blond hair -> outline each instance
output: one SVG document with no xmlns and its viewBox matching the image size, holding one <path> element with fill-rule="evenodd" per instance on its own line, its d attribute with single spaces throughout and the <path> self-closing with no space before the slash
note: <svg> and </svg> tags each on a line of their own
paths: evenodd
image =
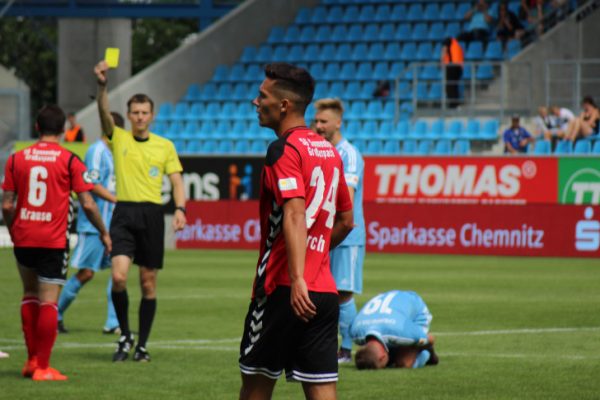
<svg viewBox="0 0 600 400">
<path fill-rule="evenodd" d="M 334 98 L 326 98 L 318 100 L 314 103 L 315 110 L 319 112 L 326 110 L 331 110 L 337 114 L 341 117 L 344 112 L 344 108 L 343 103 L 340 99 Z"/>
</svg>

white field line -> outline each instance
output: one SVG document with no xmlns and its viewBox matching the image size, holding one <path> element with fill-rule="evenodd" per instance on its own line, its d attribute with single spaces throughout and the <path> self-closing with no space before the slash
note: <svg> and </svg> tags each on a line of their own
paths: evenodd
<svg viewBox="0 0 600 400">
<path fill-rule="evenodd" d="M 151 341 L 150 344 L 153 348 L 168 349 L 181 349 L 227 351 L 239 351 L 239 346 L 221 346 L 224 344 L 238 344 L 241 338 L 224 338 L 222 339 L 190 339 L 163 341 Z M 489 330 L 465 332 L 441 332 L 435 333 L 435 336 L 468 336 L 497 335 L 562 333 L 600 331 L 600 327 L 571 327 L 569 328 L 552 328 L 501 330 Z M 54 348 L 76 349 L 79 348 L 111 348 L 115 346 L 115 343 L 89 343 L 67 342 L 62 343 L 59 339 Z M 521 358 L 534 357 L 545 357 L 540 355 L 514 354 L 467 353 L 445 353 L 446 356 L 469 356 Z M 21 340 L 5 338 L 0 338 L 0 343 L 13 344 L 8 346 L 2 346 L 2 350 L 10 350 L 21 349 L 25 346 Z M 581 356 L 565 356 L 561 358 L 578 359 L 583 359 L 600 358 L 600 356 L 593 357 Z"/>
</svg>

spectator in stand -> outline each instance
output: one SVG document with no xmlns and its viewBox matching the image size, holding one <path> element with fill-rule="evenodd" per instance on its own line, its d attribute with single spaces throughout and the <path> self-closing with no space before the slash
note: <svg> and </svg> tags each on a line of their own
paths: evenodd
<svg viewBox="0 0 600 400">
<path fill-rule="evenodd" d="M 479 0 L 474 4 L 473 8 L 466 12 L 464 19 L 469 22 L 467 29 L 458 36 L 458 40 L 467 42 L 474 41 L 480 41 L 487 42 L 489 36 L 491 25 L 493 21 L 493 17 L 488 13 L 489 6 L 485 0 Z"/>
<path fill-rule="evenodd" d="M 390 94 L 391 89 L 390 82 L 386 80 L 381 80 L 377 82 L 377 84 L 376 88 L 373 93 L 373 97 L 378 98 L 385 98 L 389 96 Z"/>
<path fill-rule="evenodd" d="M 67 118 L 69 125 L 69 129 L 66 130 L 64 136 L 64 142 L 85 142 L 85 136 L 82 127 L 77 123 L 76 118 L 74 113 L 69 113 Z"/>
<path fill-rule="evenodd" d="M 543 20 L 544 22 L 544 0 L 521 0 L 521 4 L 519 10 L 519 18 L 523 21 L 535 27 L 537 34 L 540 35 L 543 33 L 544 29 Z"/>
<path fill-rule="evenodd" d="M 510 154 L 518 154 L 527 152 L 527 147 L 530 143 L 534 143 L 535 140 L 531 134 L 524 128 L 520 126 L 520 116 L 516 114 L 512 116 L 511 125 L 503 134 L 503 138 L 505 145 L 505 153 Z"/>
<path fill-rule="evenodd" d="M 600 134 L 600 112 L 594 100 L 590 95 L 583 98 L 582 105 L 583 110 L 579 116 L 571 122 L 566 138 L 574 142 L 578 139 Z"/>
<path fill-rule="evenodd" d="M 498 13 L 497 36 L 498 40 L 502 41 L 504 49 L 506 47 L 506 43 L 511 39 L 520 39 L 524 33 L 524 28 L 519 19 L 513 12 L 509 10 L 505 1 L 500 3 Z"/>
<path fill-rule="evenodd" d="M 534 134 L 536 138 L 539 138 L 553 142 L 552 143 L 552 149 L 554 149 L 557 141 L 563 137 L 564 133 L 560 130 L 560 126 L 558 120 L 554 115 L 549 113 L 547 107 L 542 106 L 538 108 L 538 116 L 534 119 L 535 126 L 535 130 Z"/>
<path fill-rule="evenodd" d="M 455 38 L 449 37 L 443 41 L 441 53 L 441 62 L 445 70 L 446 88 L 446 96 L 449 108 L 454 108 L 458 106 L 460 97 L 459 88 L 460 81 L 462 77 L 464 57 L 463 49 Z"/>
<path fill-rule="evenodd" d="M 556 118 L 559 129 L 562 133 L 562 137 L 566 136 L 566 135 L 569 130 L 569 126 L 574 119 L 576 118 L 572 111 L 568 109 L 557 106 L 552 106 L 551 111 L 552 115 Z"/>
</svg>

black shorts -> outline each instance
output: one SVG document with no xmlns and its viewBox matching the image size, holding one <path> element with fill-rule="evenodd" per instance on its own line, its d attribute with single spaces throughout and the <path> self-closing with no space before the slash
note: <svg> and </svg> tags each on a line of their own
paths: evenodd
<svg viewBox="0 0 600 400">
<path fill-rule="evenodd" d="M 117 202 L 111 221 L 110 232 L 112 247 L 111 257 L 125 255 L 131 258 L 136 265 L 159 270 L 163 267 L 164 245 L 164 213 L 162 205 L 151 203 Z"/>
<path fill-rule="evenodd" d="M 14 254 L 17 261 L 21 266 L 32 269 L 37 273 L 40 282 L 64 285 L 66 280 L 67 274 L 69 254 L 68 248 L 62 249 L 42 248 L 14 247 Z"/>
<path fill-rule="evenodd" d="M 295 316 L 290 304 L 290 287 L 277 287 L 273 293 L 262 300 L 254 299 L 251 303 L 245 321 L 244 333 L 241 342 L 239 364 L 242 373 L 246 375 L 260 374 L 275 380 L 281 375 L 285 368 L 287 380 L 318 383 L 333 382 L 338 381 L 338 365 L 337 360 L 339 307 L 337 294 L 309 292 L 311 300 L 317 308 L 317 315 L 306 324 Z"/>
</svg>

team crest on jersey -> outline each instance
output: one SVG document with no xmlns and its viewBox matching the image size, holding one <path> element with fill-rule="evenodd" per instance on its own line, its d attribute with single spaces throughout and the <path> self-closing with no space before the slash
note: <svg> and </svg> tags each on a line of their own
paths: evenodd
<svg viewBox="0 0 600 400">
<path fill-rule="evenodd" d="M 96 181 L 99 180 L 100 176 L 100 174 L 98 170 L 92 170 L 90 171 L 89 172 L 89 176 L 92 181 Z"/>
<path fill-rule="evenodd" d="M 150 177 L 157 177 L 159 175 L 159 171 L 158 167 L 154 166 L 153 165 L 150 169 L 149 173 Z"/>
<path fill-rule="evenodd" d="M 91 174 L 88 171 L 84 171 L 82 175 L 84 182 L 89 183 L 93 183 L 93 179 Z"/>
<path fill-rule="evenodd" d="M 289 177 L 291 178 L 283 178 L 278 180 L 278 186 L 280 191 L 296 190 L 298 187 L 296 179 L 293 177 Z"/>
</svg>

